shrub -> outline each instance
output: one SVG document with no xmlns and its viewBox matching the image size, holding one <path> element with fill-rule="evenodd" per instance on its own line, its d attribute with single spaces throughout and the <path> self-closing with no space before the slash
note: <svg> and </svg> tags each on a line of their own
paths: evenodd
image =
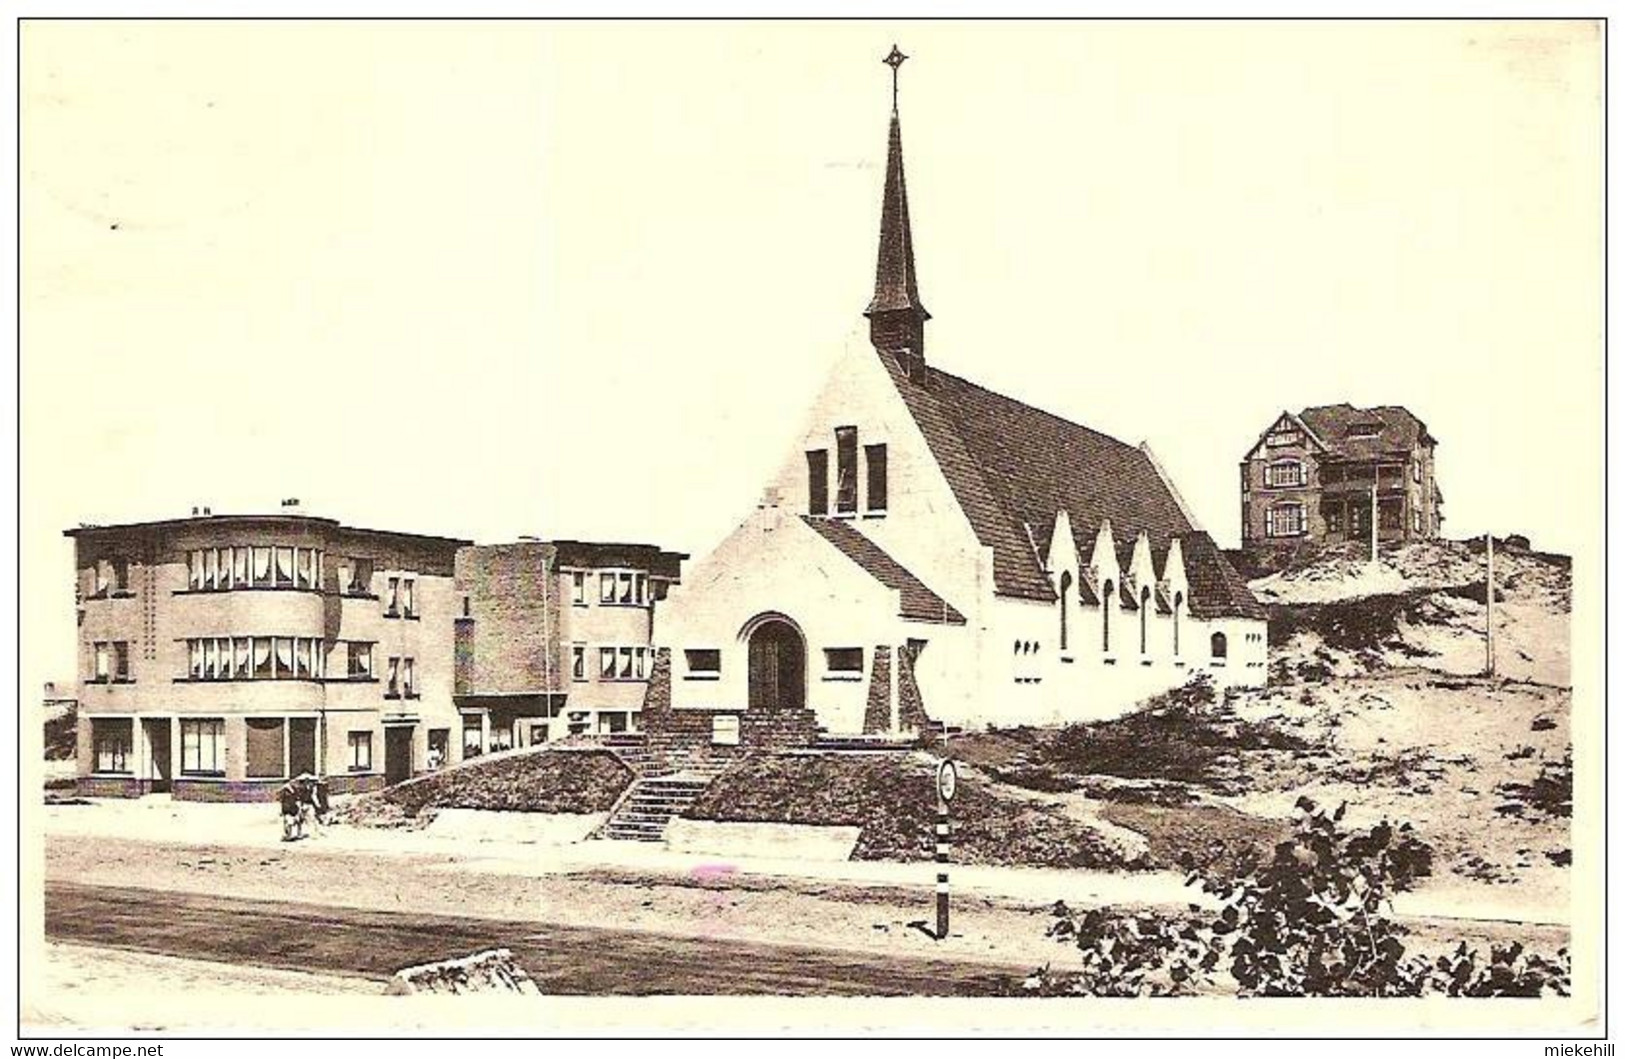
<svg viewBox="0 0 1625 1059">
<path fill-rule="evenodd" d="M 1194 904 L 1188 916 L 1160 917 L 1095 910 L 1078 914 L 1058 903 L 1049 935 L 1080 950 L 1082 967 L 1075 970 L 1042 969 L 1021 983 L 1019 992 L 1041 995 L 1161 996 L 1222 989 L 1243 996 L 1323 996 L 1356 997 L 1443 995 L 1471 997 L 1569 995 L 1570 973 L 1566 948 L 1551 957 L 1526 952 L 1521 945 L 1493 946 L 1487 956 L 1463 944 L 1433 959 L 1406 951 L 1406 930 L 1387 913 L 1391 896 L 1431 870 L 1431 853 L 1406 826 L 1383 822 L 1368 830 L 1343 831 L 1343 807 L 1330 813 L 1301 798 L 1292 837 L 1278 844 L 1268 858 L 1247 858 L 1227 872 L 1216 872 L 1188 857 L 1189 879 L 1220 900 L 1217 913 L 1202 913 Z"/>
</svg>

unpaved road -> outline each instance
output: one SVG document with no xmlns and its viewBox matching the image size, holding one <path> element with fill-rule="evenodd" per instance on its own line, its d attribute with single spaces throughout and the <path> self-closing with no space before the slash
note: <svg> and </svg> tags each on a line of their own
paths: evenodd
<svg viewBox="0 0 1625 1059">
<path fill-rule="evenodd" d="M 753 943 L 732 940 L 413 912 L 409 913 L 52 881 L 45 886 L 45 927 L 50 939 L 197 959 L 385 979 L 402 967 L 500 946 L 508 947 L 546 993 L 608 995 L 707 994 L 976 996 L 993 994 L 1003 976 L 1020 977 L 1030 968 Z"/>
</svg>

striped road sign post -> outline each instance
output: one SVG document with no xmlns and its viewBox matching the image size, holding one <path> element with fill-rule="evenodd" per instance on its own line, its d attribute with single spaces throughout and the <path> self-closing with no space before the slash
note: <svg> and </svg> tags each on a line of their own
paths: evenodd
<svg viewBox="0 0 1625 1059">
<path fill-rule="evenodd" d="M 949 932 L 949 887 L 947 866 L 951 834 L 949 808 L 954 796 L 957 784 L 957 767 L 951 759 L 941 761 L 936 772 L 937 810 L 935 858 L 938 868 L 936 886 L 936 940 L 946 940 Z"/>
</svg>

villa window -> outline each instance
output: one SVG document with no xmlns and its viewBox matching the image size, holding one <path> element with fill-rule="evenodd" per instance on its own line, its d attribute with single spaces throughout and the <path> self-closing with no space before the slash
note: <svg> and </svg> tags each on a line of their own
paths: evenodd
<svg viewBox="0 0 1625 1059">
<path fill-rule="evenodd" d="M 825 448 L 806 452 L 808 476 L 808 512 L 813 515 L 827 515 L 829 509 L 828 472 L 828 452 Z"/>
<path fill-rule="evenodd" d="M 354 558 L 346 590 L 349 594 L 364 596 L 371 595 L 371 584 L 375 566 L 370 558 Z"/>
<path fill-rule="evenodd" d="M 855 513 L 857 509 L 857 427 L 847 426 L 836 428 L 837 468 L 836 513 Z"/>
<path fill-rule="evenodd" d="M 1296 460 L 1283 460 L 1268 464 L 1265 469 L 1265 485 L 1269 487 L 1285 487 L 1302 486 L 1305 481 L 1303 464 Z"/>
<path fill-rule="evenodd" d="M 1304 522 L 1303 505 L 1298 503 L 1284 503 L 1273 505 L 1267 512 L 1267 535 L 1273 537 L 1301 536 L 1304 531 Z"/>
<path fill-rule="evenodd" d="M 1227 658 L 1227 636 L 1222 632 L 1214 632 L 1210 639 L 1210 653 L 1213 660 L 1222 661 Z"/>
<path fill-rule="evenodd" d="M 224 771 L 225 753 L 224 723 L 223 719 L 184 719 L 180 720 L 182 752 L 181 772 L 187 774 L 222 776 Z"/>
<path fill-rule="evenodd" d="M 882 513 L 887 509 L 888 500 L 887 461 L 888 457 L 886 444 L 865 445 L 866 486 L 866 510 L 871 513 Z"/>
</svg>

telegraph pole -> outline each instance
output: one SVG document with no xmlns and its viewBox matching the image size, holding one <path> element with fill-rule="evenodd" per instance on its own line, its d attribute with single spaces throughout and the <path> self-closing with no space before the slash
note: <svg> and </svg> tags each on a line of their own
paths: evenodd
<svg viewBox="0 0 1625 1059">
<path fill-rule="evenodd" d="M 1371 490 L 1370 513 L 1370 558 L 1372 562 L 1376 562 L 1378 557 L 1378 516 L 1379 512 L 1378 481 L 1380 474 L 1380 466 L 1373 465 L 1373 481 Z"/>
<path fill-rule="evenodd" d="M 1485 534 L 1487 567 L 1486 578 L 1486 620 L 1485 639 L 1486 657 L 1485 672 L 1486 676 L 1493 676 L 1495 671 L 1494 619 L 1495 594 L 1494 551 L 1494 542 L 1492 534 Z"/>
</svg>

